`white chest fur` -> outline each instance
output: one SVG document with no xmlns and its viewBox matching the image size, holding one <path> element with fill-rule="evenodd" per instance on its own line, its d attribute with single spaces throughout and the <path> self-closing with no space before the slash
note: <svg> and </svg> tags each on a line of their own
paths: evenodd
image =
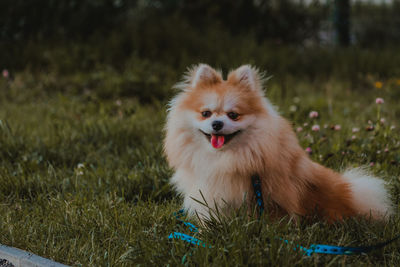
<svg viewBox="0 0 400 267">
<path fill-rule="evenodd" d="M 182 169 L 178 169 L 172 178 L 171 182 L 176 187 L 177 191 L 184 196 L 184 209 L 192 214 L 196 212 L 203 217 L 208 217 L 209 213 L 209 208 L 215 209 L 215 206 L 222 210 L 226 208 L 238 208 L 247 197 L 249 191 L 250 185 L 249 179 L 244 178 L 239 175 L 232 172 L 221 172 L 221 170 L 215 170 L 212 165 L 207 168 L 188 171 Z"/>
</svg>

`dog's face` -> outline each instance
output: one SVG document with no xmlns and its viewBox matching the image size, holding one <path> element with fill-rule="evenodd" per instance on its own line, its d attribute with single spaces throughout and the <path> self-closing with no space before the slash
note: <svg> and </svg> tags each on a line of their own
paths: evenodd
<svg viewBox="0 0 400 267">
<path fill-rule="evenodd" d="M 192 129 L 193 139 L 197 142 L 201 142 L 215 149 L 226 149 L 235 145 L 246 141 L 247 138 L 252 138 L 249 134 L 249 130 L 254 123 L 258 115 L 266 113 L 265 103 L 263 101 L 260 78 L 256 70 L 248 66 L 244 66 L 230 73 L 226 82 L 222 79 L 221 74 L 217 72 L 207 65 L 200 65 L 190 73 L 189 80 L 184 83 L 184 91 L 180 109 L 185 118 L 186 128 Z"/>
<path fill-rule="evenodd" d="M 211 87 L 200 95 L 197 107 L 193 107 L 196 114 L 193 124 L 194 128 L 198 130 L 212 146 L 214 149 L 219 149 L 228 144 L 233 138 L 240 138 L 242 133 L 246 131 L 246 129 L 255 120 L 255 115 L 250 112 L 247 101 L 249 99 L 244 99 L 243 93 L 237 91 L 235 87 L 226 85 L 222 86 L 221 85 L 217 87 Z"/>
</svg>

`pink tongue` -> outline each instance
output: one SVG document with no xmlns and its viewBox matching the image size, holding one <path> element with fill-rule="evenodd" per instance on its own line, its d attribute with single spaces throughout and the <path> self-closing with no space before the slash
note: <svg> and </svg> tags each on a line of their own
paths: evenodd
<svg viewBox="0 0 400 267">
<path fill-rule="evenodd" d="M 225 140 L 225 137 L 224 136 L 220 136 L 212 134 L 211 139 L 211 143 L 213 147 L 217 149 L 221 148 L 224 144 Z"/>
</svg>

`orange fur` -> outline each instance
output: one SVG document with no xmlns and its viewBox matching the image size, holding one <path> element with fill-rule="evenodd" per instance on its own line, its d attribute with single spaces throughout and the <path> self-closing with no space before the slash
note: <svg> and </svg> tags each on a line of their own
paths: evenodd
<svg viewBox="0 0 400 267">
<path fill-rule="evenodd" d="M 207 65 L 199 65 L 190 71 L 185 81 L 177 85 L 182 91 L 171 101 L 165 131 L 164 149 L 170 166 L 174 168 L 175 173 L 171 180 L 178 192 L 184 196 L 184 207 L 190 212 L 197 212 L 207 218 L 210 211 L 192 199 L 202 200 L 200 190 L 209 205 L 216 205 L 221 208 L 237 208 L 244 200 L 250 203 L 253 195 L 250 177 L 257 172 L 261 179 L 263 197 L 266 207 L 275 207 L 270 212 L 280 216 L 285 214 L 303 216 L 316 214 L 329 221 L 333 221 L 358 214 L 368 215 L 370 207 L 361 207 L 356 200 L 360 196 L 355 196 L 351 182 L 343 176 L 312 161 L 300 146 L 290 124 L 277 113 L 263 94 L 260 76 L 255 68 L 244 66 L 230 73 L 226 81 L 222 80 L 222 75 Z M 223 135 L 228 135 L 235 130 L 241 131 L 220 149 L 213 148 L 200 130 L 209 134 L 214 134 L 209 125 L 214 120 L 224 121 L 228 131 Z M 375 218 L 382 218 L 391 211 L 385 188 L 380 188 L 381 192 L 371 192 L 381 197 L 381 201 L 376 200 L 377 209 L 370 213 Z M 226 114 L 232 111 L 238 113 L 238 120 L 230 121 Z M 212 118 L 205 118 L 200 114 L 204 109 L 211 110 Z"/>
</svg>

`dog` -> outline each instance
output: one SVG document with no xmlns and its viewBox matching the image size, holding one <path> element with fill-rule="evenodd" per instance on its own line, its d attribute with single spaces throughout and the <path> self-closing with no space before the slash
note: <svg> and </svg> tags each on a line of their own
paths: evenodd
<svg viewBox="0 0 400 267">
<path fill-rule="evenodd" d="M 259 176 L 265 209 L 272 218 L 288 215 L 292 217 L 305 216 L 314 216 L 332 222 L 353 216 L 363 215 L 379 220 L 386 220 L 393 212 L 384 181 L 369 174 L 362 168 L 350 169 L 341 174 L 312 161 L 300 145 L 290 123 L 279 114 L 263 93 L 263 78 L 257 69 L 249 65 L 244 65 L 229 73 L 226 81 L 222 77 L 222 73 L 203 63 L 191 68 L 184 76 L 183 81 L 174 86 L 181 91 L 170 101 L 165 128 L 164 150 L 168 162 L 175 172 L 170 181 L 178 193 L 182 194 L 184 200 L 183 207 L 190 214 L 198 214 L 202 220 L 209 218 L 213 207 L 225 212 L 238 208 L 245 202 L 249 205 L 254 205 L 255 199 L 251 178 L 254 174 Z"/>
</svg>

